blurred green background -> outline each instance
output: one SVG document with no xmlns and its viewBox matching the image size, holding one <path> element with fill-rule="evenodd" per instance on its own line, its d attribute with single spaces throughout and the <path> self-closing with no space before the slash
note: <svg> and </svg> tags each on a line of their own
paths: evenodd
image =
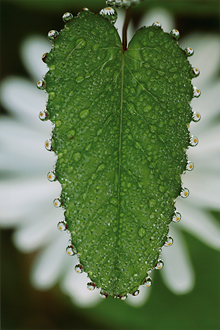
<svg viewBox="0 0 220 330">
<path fill-rule="evenodd" d="M 196 285 L 191 293 L 181 296 L 173 295 L 163 283 L 158 273 L 153 278 L 157 285 L 153 286 L 150 298 L 143 307 L 136 308 L 132 307 L 121 301 L 110 298 L 100 302 L 96 307 L 81 309 L 73 305 L 69 297 L 63 294 L 58 285 L 49 291 L 41 292 L 32 288 L 29 282 L 29 274 L 31 263 L 36 254 L 29 254 L 25 255 L 18 252 L 11 243 L 12 230 L 1 230 L 1 237 L 1 317 L 2 329 L 35 329 L 123 329 L 134 330 L 138 329 L 157 330 L 216 330 L 220 328 L 219 316 L 220 304 L 220 262 L 219 253 L 203 244 L 194 237 L 183 232 L 190 254 L 196 277 Z M 64 26 L 61 17 L 64 12 L 69 11 L 75 14 L 83 7 L 87 7 L 96 12 L 105 6 L 104 0 L 14 0 L 1 0 L 1 79 L 11 74 L 28 77 L 19 56 L 19 47 L 22 40 L 27 36 L 34 33 L 45 35 L 51 29 L 59 30 Z M 200 0 L 166 0 L 145 0 L 140 7 L 133 8 L 133 20 L 137 24 L 142 14 L 150 8 L 161 6 L 170 10 L 176 19 L 176 28 L 180 31 L 181 37 L 197 31 L 208 32 L 219 32 L 219 0 L 204 1 Z M 214 213 L 215 218 L 220 222 L 220 214 Z M 5 109 L 0 110 L 5 113 Z"/>
</svg>

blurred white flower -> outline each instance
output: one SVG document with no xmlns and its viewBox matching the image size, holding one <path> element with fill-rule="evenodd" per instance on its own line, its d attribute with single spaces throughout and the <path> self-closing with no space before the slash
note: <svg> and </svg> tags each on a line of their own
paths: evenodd
<svg viewBox="0 0 220 330">
<path fill-rule="evenodd" d="M 34 287 L 42 290 L 51 288 L 56 282 L 60 281 L 62 290 L 71 297 L 74 303 L 84 307 L 91 306 L 101 301 L 97 289 L 90 293 L 85 286 L 88 281 L 86 274 L 76 274 L 73 266 L 78 263 L 75 256 L 71 258 L 66 254 L 65 249 L 68 244 L 68 235 L 60 233 L 56 228 L 56 224 L 63 219 L 63 210 L 53 208 L 52 200 L 60 194 L 60 186 L 58 182 L 49 183 L 45 175 L 53 168 L 55 156 L 47 151 L 43 146 L 51 131 L 51 124 L 47 122 L 42 123 L 38 118 L 39 112 L 45 108 L 47 94 L 36 89 L 36 82 L 46 71 L 46 67 L 41 60 L 42 54 L 50 50 L 50 43 L 40 36 L 31 36 L 22 43 L 21 50 L 21 56 L 23 63 L 33 80 L 17 77 L 8 77 L 1 84 L 1 97 L 3 106 L 10 112 L 10 116 L 2 116 L 0 122 L 0 170 L 5 175 L 1 177 L 0 196 L 0 224 L 2 228 L 16 228 L 12 239 L 15 245 L 21 252 L 29 252 L 40 250 L 32 268 L 31 281 Z M 220 229 L 219 225 L 207 210 L 211 209 L 220 210 L 220 193 L 219 189 L 220 183 L 219 167 L 220 163 L 220 124 L 216 119 L 219 112 L 218 97 L 220 82 L 217 76 L 220 50 L 218 37 L 213 35 L 193 35 L 181 42 L 182 47 L 190 46 L 194 48 L 195 54 L 191 62 L 201 70 L 201 76 L 195 80 L 195 85 L 202 90 L 201 98 L 192 102 L 194 110 L 200 112 L 203 120 L 198 124 L 192 124 L 192 133 L 198 136 L 200 142 L 199 146 L 189 151 L 189 159 L 195 163 L 195 170 L 183 176 L 184 185 L 190 189 L 190 198 L 182 201 L 178 197 L 177 208 L 184 216 L 180 223 L 171 225 L 171 232 L 175 242 L 172 247 L 163 249 L 162 255 L 166 265 L 161 272 L 163 279 L 170 290 L 177 294 L 183 294 L 189 292 L 194 284 L 194 273 L 181 231 L 186 230 L 214 249 L 220 249 Z M 160 21 L 165 31 L 171 31 L 175 26 L 171 15 L 163 10 L 156 10 L 148 13 L 140 24 L 145 25 L 150 25 L 155 21 Z M 126 300 L 129 304 L 138 306 L 144 304 L 151 289 L 141 288 L 139 296 L 135 297 L 130 297 Z M 121 25 L 122 18 L 120 14 L 116 27 Z M 130 32 L 130 38 L 132 34 L 132 26 Z"/>
</svg>

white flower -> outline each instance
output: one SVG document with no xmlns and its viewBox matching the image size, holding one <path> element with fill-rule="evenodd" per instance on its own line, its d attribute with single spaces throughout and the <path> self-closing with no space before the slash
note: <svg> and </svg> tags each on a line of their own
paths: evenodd
<svg viewBox="0 0 220 330">
<path fill-rule="evenodd" d="M 56 282 L 60 281 L 62 290 L 72 298 L 73 302 L 81 306 L 91 306 L 101 300 L 97 290 L 90 292 L 86 287 L 88 279 L 85 273 L 77 274 L 74 270 L 74 265 L 78 263 L 76 257 L 69 257 L 64 250 L 68 244 L 68 235 L 60 233 L 56 228 L 57 223 L 63 220 L 63 212 L 53 206 L 53 199 L 60 195 L 60 186 L 58 182 L 50 183 L 46 177 L 47 173 L 53 169 L 55 158 L 53 154 L 44 149 L 44 142 L 49 136 L 51 129 L 50 122 L 42 122 L 38 119 L 38 115 L 45 107 L 47 95 L 36 88 L 36 82 L 46 71 L 46 67 L 41 60 L 42 54 L 50 50 L 50 43 L 40 36 L 32 36 L 24 41 L 21 48 L 21 56 L 24 64 L 31 76 L 32 80 L 16 77 L 8 77 L 2 82 L 1 91 L 2 104 L 10 111 L 10 117 L 2 116 L 0 122 L 0 148 L 1 154 L 0 169 L 4 174 L 0 187 L 0 224 L 2 228 L 14 227 L 15 231 L 13 237 L 14 244 L 20 251 L 27 252 L 40 250 L 32 268 L 31 277 L 32 284 L 38 289 L 47 289 L 53 286 Z M 220 178 L 219 172 L 220 158 L 219 154 L 220 126 L 216 119 L 219 109 L 217 97 L 219 90 L 220 83 L 217 79 L 219 49 L 218 37 L 211 35 L 195 35 L 182 41 L 181 45 L 194 47 L 195 54 L 191 61 L 201 72 L 201 76 L 195 79 L 195 85 L 202 90 L 201 98 L 192 102 L 193 109 L 202 114 L 202 121 L 191 125 L 193 134 L 197 135 L 200 141 L 198 146 L 189 150 L 189 159 L 195 163 L 195 170 L 183 176 L 184 185 L 190 189 L 190 197 L 183 201 L 178 198 L 177 209 L 184 215 L 180 223 L 171 225 L 171 232 L 175 242 L 173 246 L 163 249 L 163 258 L 165 262 L 165 266 L 161 273 L 166 285 L 175 293 L 180 294 L 189 292 L 192 288 L 194 283 L 194 273 L 186 247 L 181 232 L 181 228 L 194 235 L 214 249 L 220 249 L 220 228 L 207 210 L 212 209 L 220 210 L 219 202 L 220 198 L 219 188 Z M 171 31 L 174 26 L 172 18 L 167 12 L 157 11 L 157 16 L 152 10 L 141 24 L 150 25 L 155 21 L 160 21 L 165 31 Z M 141 288 L 139 296 L 128 298 L 127 302 L 133 305 L 140 305 L 144 303 L 151 289 Z M 121 18 L 117 24 L 121 25 Z"/>
</svg>

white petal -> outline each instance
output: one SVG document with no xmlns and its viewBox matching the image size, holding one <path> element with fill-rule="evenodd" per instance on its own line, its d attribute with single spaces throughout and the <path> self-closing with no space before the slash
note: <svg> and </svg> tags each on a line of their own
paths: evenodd
<svg viewBox="0 0 220 330">
<path fill-rule="evenodd" d="M 39 125 L 40 121 L 38 117 L 39 112 L 45 109 L 47 98 L 47 94 L 43 91 L 37 89 L 37 87 L 28 80 L 23 78 L 9 77 L 5 79 L 2 82 L 0 94 L 3 106 L 8 110 L 14 114 L 23 124 L 32 125 Z"/>
<path fill-rule="evenodd" d="M 204 208 L 220 210 L 220 188 L 219 190 L 220 184 L 220 176 L 216 176 L 214 173 L 200 172 L 195 170 L 192 176 L 189 180 L 190 174 L 189 172 L 186 181 L 186 176 L 183 176 L 183 180 L 184 184 L 190 191 L 190 195 L 188 198 L 190 203 Z M 177 201 L 180 199 L 178 197 Z"/>
<path fill-rule="evenodd" d="M 143 26 L 147 26 L 151 25 L 155 22 L 158 21 L 162 25 L 162 29 L 166 32 L 170 32 L 174 27 L 175 29 L 175 21 L 173 16 L 170 12 L 165 9 L 161 8 L 155 8 L 157 9 L 152 9 L 148 10 L 146 14 L 145 13 L 139 23 L 139 28 Z"/>
<path fill-rule="evenodd" d="M 22 223 L 18 230 L 13 234 L 13 241 L 15 246 L 22 252 L 30 252 L 34 251 L 40 247 L 48 244 L 52 240 L 56 241 L 58 237 L 59 238 L 61 233 L 57 229 L 57 223 L 63 219 L 61 212 L 53 207 L 46 208 L 41 209 L 36 213 L 31 214 L 31 218 Z"/>
<path fill-rule="evenodd" d="M 122 41 L 122 33 L 124 21 L 125 13 L 126 12 L 122 9 L 117 9 L 118 14 L 118 18 L 115 24 L 115 26 L 118 30 L 118 33 Z M 131 21 L 128 27 L 127 34 L 127 40 L 128 44 L 129 42 L 133 36 L 134 32 L 135 32 Z"/>
<path fill-rule="evenodd" d="M 62 236 L 62 232 L 60 238 L 56 240 L 46 248 L 42 252 L 35 261 L 31 273 L 31 280 L 32 284 L 35 288 L 43 290 L 51 288 L 59 279 L 62 273 L 66 273 L 71 266 L 76 261 L 76 257 L 69 257 L 66 253 L 65 249 L 68 244 L 68 239 L 67 235 L 63 235 Z"/>
<path fill-rule="evenodd" d="M 43 63 L 42 59 L 42 55 L 45 53 L 50 51 L 51 47 L 51 43 L 45 38 L 41 36 L 37 35 L 32 35 L 28 37 L 22 42 L 22 43 L 20 52 L 23 63 L 27 70 L 31 75 L 33 77 L 34 81 L 37 80 L 41 79 L 42 75 L 45 75 L 48 69 L 45 63 Z"/>
<path fill-rule="evenodd" d="M 26 175 L 27 171 L 37 174 L 39 172 L 46 176 L 46 173 L 51 169 L 54 164 L 56 159 L 53 152 L 51 153 L 45 149 L 44 144 L 49 135 L 51 128 L 51 124 L 45 126 L 47 129 L 42 131 L 42 132 L 34 130 L 24 126 L 18 122 L 12 119 L 5 118 L 1 118 L 0 125 L 0 149 L 2 154 L 3 154 L 0 160 L 0 169 L 7 171 L 11 170 L 20 174 Z"/>
<path fill-rule="evenodd" d="M 128 299 L 127 297 L 126 302 L 127 303 L 132 306 L 137 307 L 143 306 L 145 304 L 149 297 L 150 296 L 151 288 L 140 287 L 139 289 L 140 293 L 136 296 L 128 295 Z"/>
<path fill-rule="evenodd" d="M 38 211 L 39 208 L 46 209 L 51 206 L 52 207 L 52 203 L 53 199 L 59 196 L 61 188 L 59 183 L 55 182 L 51 183 L 46 178 L 44 179 L 35 177 L 31 179 L 22 179 L 24 180 L 14 179 L 1 181 L 0 190 L 0 221 L 1 225 L 5 227 L 9 227 L 17 224 L 27 218 L 31 219 L 32 214 Z"/>
<path fill-rule="evenodd" d="M 164 247 L 162 251 L 162 258 L 164 261 L 164 268 L 160 271 L 163 279 L 165 283 L 172 292 L 176 294 L 184 294 L 190 292 L 194 286 L 195 278 L 193 270 L 191 263 L 184 240 L 180 232 L 176 230 L 172 224 L 170 227 L 170 232 L 169 232 L 174 239 L 174 244 L 169 247 Z"/>
<path fill-rule="evenodd" d="M 219 36 L 212 34 L 202 34 L 196 33 L 198 34 L 192 34 L 188 37 L 180 40 L 180 44 L 183 49 L 189 46 L 194 49 L 194 54 L 189 60 L 191 64 L 199 69 L 201 73 L 199 77 L 194 80 L 196 81 L 192 83 L 197 85 L 196 86 L 200 88 L 210 80 L 218 76 L 219 63 L 220 51 L 220 47 Z"/>
<path fill-rule="evenodd" d="M 89 291 L 87 288 L 87 284 L 91 280 L 87 277 L 86 273 L 78 274 L 77 274 L 73 268 L 68 272 L 68 274 L 67 275 L 61 283 L 61 288 L 65 293 L 69 295 L 74 303 L 75 304 L 81 307 L 91 307 L 102 301 L 102 298 L 100 297 L 98 289 L 96 289 L 93 291 Z"/>
<path fill-rule="evenodd" d="M 178 210 L 182 215 L 182 219 L 179 227 L 185 230 L 193 235 L 209 246 L 215 249 L 220 250 L 220 225 L 210 213 L 187 203 L 187 205 L 183 203 L 178 203 Z"/>
</svg>

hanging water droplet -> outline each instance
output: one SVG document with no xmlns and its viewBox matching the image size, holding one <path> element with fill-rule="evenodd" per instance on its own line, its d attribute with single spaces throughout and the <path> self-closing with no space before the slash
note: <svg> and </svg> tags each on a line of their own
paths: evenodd
<svg viewBox="0 0 220 330">
<path fill-rule="evenodd" d="M 140 227 L 138 231 L 138 234 L 141 238 L 145 236 L 146 232 L 146 230 L 142 227 Z"/>
<path fill-rule="evenodd" d="M 80 274 L 81 273 L 83 273 L 83 268 L 81 264 L 77 264 L 75 267 L 75 271 Z"/>
<path fill-rule="evenodd" d="M 46 62 L 46 61 L 48 53 L 44 53 L 42 56 L 42 60 L 45 64 Z"/>
<path fill-rule="evenodd" d="M 107 19 L 113 24 L 116 22 L 117 18 L 117 14 L 116 10 L 111 7 L 107 7 L 103 9 L 99 12 L 99 14 Z"/>
<path fill-rule="evenodd" d="M 53 204 L 56 208 L 59 208 L 61 206 L 61 202 L 59 198 L 55 198 L 57 199 L 54 199 Z"/>
<path fill-rule="evenodd" d="M 50 182 L 52 182 L 56 181 L 56 176 L 54 172 L 53 171 L 50 171 L 49 173 L 48 171 L 47 178 Z"/>
<path fill-rule="evenodd" d="M 170 34 L 174 39 L 178 40 L 180 36 L 180 34 L 178 30 L 177 29 L 173 29 L 170 33 Z"/>
<path fill-rule="evenodd" d="M 179 212 L 175 212 L 173 216 L 172 221 L 176 223 L 180 221 L 181 219 L 181 214 Z"/>
<path fill-rule="evenodd" d="M 115 4 L 115 0 L 106 0 L 106 6 L 114 6 Z"/>
<path fill-rule="evenodd" d="M 40 111 L 39 115 L 39 119 L 42 121 L 45 121 L 49 119 L 48 113 L 45 109 L 44 111 Z"/>
<path fill-rule="evenodd" d="M 56 39 L 59 34 L 59 32 L 55 30 L 51 30 L 48 32 L 48 36 L 49 40 L 50 40 L 52 41 Z"/>
<path fill-rule="evenodd" d="M 137 290 L 133 292 L 132 295 L 135 296 L 139 295 L 139 290 Z"/>
<path fill-rule="evenodd" d="M 197 87 L 193 87 L 193 96 L 194 98 L 198 98 L 201 94 L 201 92 Z"/>
<path fill-rule="evenodd" d="M 57 228 L 61 231 L 66 231 L 67 227 L 67 223 L 64 219 L 64 221 L 61 221 L 57 224 Z"/>
<path fill-rule="evenodd" d="M 190 146 L 195 147 L 193 146 L 197 146 L 199 142 L 197 137 L 195 136 L 191 136 L 190 139 Z"/>
<path fill-rule="evenodd" d="M 108 294 L 102 291 L 100 293 L 101 298 L 106 299 L 108 296 Z"/>
<path fill-rule="evenodd" d="M 119 297 L 120 299 L 124 301 L 125 300 L 127 299 L 127 295 L 126 294 L 124 295 Z"/>
<path fill-rule="evenodd" d="M 156 266 L 155 264 L 155 269 L 159 270 L 163 268 L 164 264 L 163 260 L 162 259 L 158 259 Z"/>
<path fill-rule="evenodd" d="M 41 90 L 44 90 L 45 88 L 45 82 L 42 78 L 42 80 L 39 80 L 37 83 L 37 88 Z"/>
<path fill-rule="evenodd" d="M 155 22 L 151 25 L 154 26 L 161 28 L 163 26 L 158 22 L 159 21 Z"/>
<path fill-rule="evenodd" d="M 194 50 L 190 47 L 188 47 L 184 49 L 185 55 L 188 56 L 188 57 L 193 55 L 194 54 Z"/>
<path fill-rule="evenodd" d="M 152 279 L 149 277 L 147 277 L 144 282 L 143 285 L 145 287 L 150 287 L 152 284 Z"/>
<path fill-rule="evenodd" d="M 45 146 L 46 150 L 51 151 L 52 151 L 52 141 L 50 140 L 46 140 L 45 142 Z"/>
<path fill-rule="evenodd" d="M 87 282 L 87 289 L 91 291 L 93 291 L 95 288 L 96 287 L 94 283 L 93 282 L 89 282 L 88 284 Z"/>
<path fill-rule="evenodd" d="M 200 121 L 201 117 L 200 113 L 196 112 L 193 112 L 192 116 L 192 120 L 195 122 L 196 122 Z"/>
<path fill-rule="evenodd" d="M 193 67 L 193 73 L 194 77 L 198 77 L 200 73 L 200 70 L 197 68 Z"/>
<path fill-rule="evenodd" d="M 190 161 L 188 161 L 186 167 L 187 172 L 188 171 L 192 171 L 194 168 L 194 164 Z"/>
<path fill-rule="evenodd" d="M 67 12 L 63 14 L 62 18 L 64 22 L 66 22 L 70 21 L 73 17 L 73 15 L 71 13 Z"/>
<path fill-rule="evenodd" d="M 182 188 L 181 193 L 180 191 L 180 196 L 183 198 L 187 198 L 189 195 L 189 190 L 186 188 Z"/>
<path fill-rule="evenodd" d="M 164 244 L 165 247 L 168 247 L 172 245 L 173 243 L 173 238 L 171 236 L 167 236 L 167 238 Z"/>
<path fill-rule="evenodd" d="M 73 245 L 69 245 L 68 247 L 67 245 L 66 252 L 69 256 L 72 256 L 76 254 L 77 253 Z"/>
</svg>

